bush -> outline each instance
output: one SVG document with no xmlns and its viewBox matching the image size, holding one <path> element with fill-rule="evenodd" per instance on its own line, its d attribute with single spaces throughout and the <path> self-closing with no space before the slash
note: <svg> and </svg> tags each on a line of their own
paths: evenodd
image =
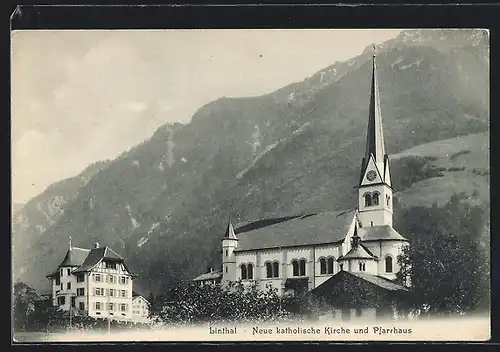
<svg viewBox="0 0 500 352">
<path fill-rule="evenodd" d="M 246 286 L 239 282 L 233 282 L 224 287 L 220 285 L 206 285 L 202 287 L 192 283 L 175 286 L 164 296 L 161 308 L 155 317 L 165 323 L 178 325 L 223 322 L 233 322 L 280 321 L 301 315 L 301 306 L 297 298 L 279 296 L 276 288 L 269 286 L 264 290 L 259 289 L 256 285 Z"/>
</svg>

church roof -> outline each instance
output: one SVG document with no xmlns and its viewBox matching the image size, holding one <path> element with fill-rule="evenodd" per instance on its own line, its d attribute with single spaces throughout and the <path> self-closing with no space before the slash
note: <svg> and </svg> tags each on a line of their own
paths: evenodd
<svg viewBox="0 0 500 352">
<path fill-rule="evenodd" d="M 216 279 L 222 277 L 222 272 L 218 271 L 214 271 L 216 272 L 211 272 L 202 274 L 195 278 L 194 281 L 200 281 Z"/>
<path fill-rule="evenodd" d="M 278 223 L 301 217 L 308 216 L 317 215 L 315 214 L 309 214 L 307 215 L 303 214 L 298 215 L 294 215 L 283 217 L 273 218 L 269 218 L 256 220 L 243 222 L 238 224 L 235 230 L 235 234 L 247 232 L 260 228 L 272 225 Z"/>
<path fill-rule="evenodd" d="M 346 211 L 326 212 L 322 213 L 305 215 L 298 217 L 291 217 L 290 219 L 264 226 L 245 232 L 236 231 L 238 234 L 239 242 L 235 252 L 252 250 L 311 245 L 320 244 L 334 243 L 343 241 L 352 223 L 355 212 L 354 210 L 348 210 Z"/>
<path fill-rule="evenodd" d="M 351 250 L 345 255 L 338 258 L 338 261 L 350 259 L 373 259 L 377 260 L 378 258 L 371 253 L 364 245 L 361 244 L 355 248 L 351 248 Z"/>
<path fill-rule="evenodd" d="M 388 225 L 382 225 L 384 226 L 379 226 L 359 227 L 358 230 L 362 239 L 362 242 L 380 240 L 394 240 L 409 241 L 401 235 L 394 229 Z"/>
<path fill-rule="evenodd" d="M 87 257 L 90 251 L 89 249 L 85 249 L 76 247 L 71 247 L 67 252 L 65 257 L 59 267 L 77 267 L 81 266 Z"/>
</svg>

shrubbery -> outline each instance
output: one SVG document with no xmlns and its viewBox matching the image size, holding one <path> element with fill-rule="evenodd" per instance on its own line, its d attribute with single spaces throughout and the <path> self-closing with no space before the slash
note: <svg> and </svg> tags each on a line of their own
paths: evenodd
<svg viewBox="0 0 500 352">
<path fill-rule="evenodd" d="M 278 295 L 277 289 L 269 286 L 264 290 L 260 289 L 255 285 L 249 286 L 243 285 L 240 281 L 226 286 L 216 285 L 205 285 L 201 287 L 193 283 L 180 284 L 172 288 L 160 299 L 156 299 L 155 307 L 151 308 L 151 317 L 165 323 L 177 325 L 236 321 L 240 323 L 260 321 L 281 321 L 293 318 L 300 318 L 303 314 L 299 298 Z"/>
</svg>

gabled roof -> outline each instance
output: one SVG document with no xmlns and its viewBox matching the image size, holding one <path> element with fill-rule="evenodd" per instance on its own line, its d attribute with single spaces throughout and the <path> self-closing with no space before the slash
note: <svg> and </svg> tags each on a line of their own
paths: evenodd
<svg viewBox="0 0 500 352">
<path fill-rule="evenodd" d="M 214 272 L 205 273 L 200 275 L 194 279 L 192 280 L 195 281 L 214 280 L 218 279 L 223 276 L 222 272 L 218 271 L 214 271 Z"/>
<path fill-rule="evenodd" d="M 313 295 L 322 294 L 328 292 L 332 292 L 332 287 L 338 285 L 349 277 L 353 277 L 357 280 L 362 280 L 383 289 L 387 291 L 400 292 L 407 292 L 408 289 L 388 279 L 381 276 L 374 275 L 366 273 L 355 272 L 351 272 L 343 270 L 334 275 L 320 285 L 313 289 L 311 292 Z"/>
<path fill-rule="evenodd" d="M 62 262 L 59 266 L 60 267 L 78 267 L 82 265 L 90 252 L 90 250 L 76 247 L 71 247 L 67 252 Z"/>
<path fill-rule="evenodd" d="M 362 238 L 362 242 L 378 240 L 394 240 L 409 241 L 401 235 L 389 225 L 384 225 L 382 226 L 374 226 L 362 227 L 358 228 L 359 233 L 361 238 Z"/>
<path fill-rule="evenodd" d="M 115 252 L 109 247 L 98 247 L 100 248 L 95 248 L 91 250 L 84 262 L 80 267 L 72 273 L 80 273 L 89 271 L 103 259 L 108 259 L 115 260 L 121 262 L 125 266 L 128 271 L 132 273 L 123 260 L 123 258 Z"/>
<path fill-rule="evenodd" d="M 353 272 L 347 272 L 350 274 L 358 277 L 373 284 L 390 291 L 408 291 L 408 289 L 400 285 L 393 282 L 393 281 L 381 276 L 373 275 L 367 273 Z"/>
<path fill-rule="evenodd" d="M 352 223 L 355 213 L 354 209 L 345 211 L 327 212 L 316 214 L 312 214 L 295 217 L 251 230 L 247 232 L 238 232 L 238 228 L 235 232 L 238 233 L 239 242 L 235 252 L 261 249 L 311 245 L 318 244 L 338 243 L 343 241 Z"/>
<path fill-rule="evenodd" d="M 132 299 L 138 299 L 140 297 L 145 301 L 149 303 L 149 302 L 144 296 L 133 290 L 132 293 Z"/>
<path fill-rule="evenodd" d="M 301 217 L 316 215 L 317 214 L 309 214 L 307 215 L 303 214 L 295 215 L 283 217 L 262 219 L 254 221 L 249 221 L 238 224 L 237 228 L 235 230 L 235 234 L 247 232 L 272 225 L 278 223 L 284 222 L 293 219 Z"/>
<path fill-rule="evenodd" d="M 67 252 L 64 259 L 57 269 L 45 277 L 49 278 L 49 279 L 59 275 L 59 268 L 67 266 L 73 267 L 77 267 L 77 269 L 71 272 L 74 274 L 86 272 L 90 270 L 102 260 L 104 259 L 119 262 L 124 265 L 127 270 L 134 276 L 136 276 L 128 267 L 121 256 L 108 247 L 102 247 L 94 248 L 91 250 L 75 247 L 71 247 Z"/>
</svg>

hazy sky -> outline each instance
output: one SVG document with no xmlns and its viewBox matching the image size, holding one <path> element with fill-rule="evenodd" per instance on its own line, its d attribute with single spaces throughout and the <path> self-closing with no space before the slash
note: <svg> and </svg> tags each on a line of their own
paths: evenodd
<svg viewBox="0 0 500 352">
<path fill-rule="evenodd" d="M 234 97 L 259 95 L 271 92 L 290 83 L 300 81 L 327 66 L 360 54 L 369 44 L 380 43 L 397 35 L 399 30 L 250 30 L 87 31 L 20 31 L 12 33 L 12 168 L 13 202 L 24 202 L 37 195 L 54 182 L 76 175 L 92 162 L 116 157 L 125 150 L 149 138 L 157 128 L 166 122 L 177 121 L 187 123 L 199 107 L 222 96 Z"/>
</svg>

